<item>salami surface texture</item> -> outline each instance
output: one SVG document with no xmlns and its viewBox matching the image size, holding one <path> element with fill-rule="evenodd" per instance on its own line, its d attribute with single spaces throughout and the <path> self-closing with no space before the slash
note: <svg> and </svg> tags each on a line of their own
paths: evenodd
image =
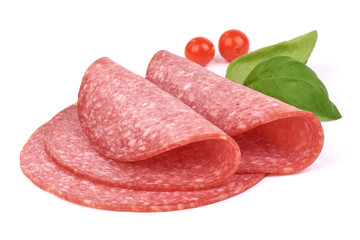
<svg viewBox="0 0 360 240">
<path fill-rule="evenodd" d="M 55 163 L 51 157 L 46 153 L 43 141 L 45 129 L 48 127 L 46 123 L 35 131 L 23 148 L 20 155 L 20 165 L 23 172 L 33 183 L 42 189 L 56 195 L 61 198 L 74 203 L 89 207 L 117 211 L 150 212 L 180 210 L 202 206 L 220 201 L 231 197 L 237 195 L 253 186 L 263 178 L 264 174 L 234 174 L 229 181 L 218 187 L 206 190 L 190 191 L 171 191 L 165 192 L 136 190 L 110 186 L 108 185 L 87 180 L 74 174 Z"/>
<path fill-rule="evenodd" d="M 259 172 L 281 174 L 288 174 L 297 172 L 311 165 L 319 155 L 323 146 L 324 138 L 322 126 L 316 116 L 312 113 L 301 110 L 239 84 L 217 75 L 205 68 L 186 59 L 165 51 L 160 51 L 154 55 L 148 67 L 146 78 L 179 99 L 236 140 L 242 152 L 242 158 L 237 172 Z"/>
</svg>

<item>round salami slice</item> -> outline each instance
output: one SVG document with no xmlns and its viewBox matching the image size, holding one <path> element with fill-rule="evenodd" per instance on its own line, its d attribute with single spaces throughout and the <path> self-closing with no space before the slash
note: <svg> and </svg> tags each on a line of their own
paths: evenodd
<svg viewBox="0 0 360 240">
<path fill-rule="evenodd" d="M 171 191 L 178 190 L 190 190 L 206 188 L 210 188 L 221 185 L 231 177 L 237 169 L 239 154 L 237 144 L 230 138 L 217 130 L 212 132 L 209 129 L 205 131 L 201 131 L 207 123 L 203 123 L 204 125 L 195 132 L 194 129 L 193 143 L 187 144 L 188 138 L 178 142 L 179 147 L 159 154 L 141 161 L 129 162 L 121 162 L 112 160 L 96 151 L 86 135 L 80 126 L 78 118 L 78 110 L 76 105 L 72 105 L 59 113 L 49 122 L 45 131 L 44 140 L 47 153 L 52 157 L 54 161 L 68 170 L 84 178 L 114 186 L 120 186 L 125 188 L 162 191 L 167 190 Z M 142 118 L 139 115 L 137 119 Z M 119 138 L 123 138 L 120 134 Z"/>
<path fill-rule="evenodd" d="M 20 165 L 23 172 L 33 183 L 42 189 L 56 195 L 61 198 L 74 203 L 90 207 L 108 210 L 144 212 L 167 211 L 178 210 L 197 207 L 217 202 L 234 196 L 248 189 L 256 184 L 263 178 L 264 174 L 236 174 L 225 184 L 218 187 L 206 190 L 190 191 L 178 191 L 166 192 L 135 190 L 109 186 L 84 179 L 66 170 L 54 162 L 50 156 L 46 153 L 43 142 L 46 125 L 44 125 L 35 131 L 23 148 L 20 157 Z"/>
<path fill-rule="evenodd" d="M 242 158 L 237 172 L 261 172 L 283 174 L 295 173 L 307 167 L 314 162 L 320 153 L 324 142 L 323 129 L 315 114 L 301 110 L 239 84 L 217 75 L 205 68 L 186 59 L 165 51 L 160 51 L 154 55 L 148 67 L 146 78 L 182 101 L 215 125 L 234 138 L 239 145 L 242 152 Z"/>
</svg>

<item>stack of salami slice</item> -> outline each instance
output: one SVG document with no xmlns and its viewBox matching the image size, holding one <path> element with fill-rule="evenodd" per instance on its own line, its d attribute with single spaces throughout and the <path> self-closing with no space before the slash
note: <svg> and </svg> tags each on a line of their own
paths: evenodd
<svg viewBox="0 0 360 240">
<path fill-rule="evenodd" d="M 108 58 L 97 59 L 85 72 L 80 88 L 77 103 L 69 106 L 35 131 L 23 148 L 20 158 L 20 166 L 25 175 L 37 186 L 64 199 L 81 205 L 102 209 L 120 211 L 170 211 L 197 207 L 217 202 L 239 194 L 257 184 L 267 173 L 291 174 L 302 170 L 314 162 L 320 153 L 323 145 L 323 132 L 320 122 L 313 113 L 303 111 L 226 79 L 188 60 L 165 51 L 159 51 L 152 59 L 147 70 L 146 78 L 136 75 Z"/>
</svg>

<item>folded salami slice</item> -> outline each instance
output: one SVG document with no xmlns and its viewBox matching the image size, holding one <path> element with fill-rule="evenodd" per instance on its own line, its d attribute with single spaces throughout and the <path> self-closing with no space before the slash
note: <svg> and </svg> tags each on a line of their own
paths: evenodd
<svg viewBox="0 0 360 240">
<path fill-rule="evenodd" d="M 232 176 L 230 180 L 223 185 L 212 189 L 193 191 L 178 191 L 166 192 L 137 190 L 114 187 L 84 179 L 66 170 L 62 167 L 54 162 L 46 152 L 43 144 L 44 132 L 47 127 L 47 123 L 35 131 L 23 148 L 20 157 L 20 165 L 23 172 L 33 183 L 42 189 L 56 195 L 61 198 L 74 203 L 90 207 L 109 210 L 145 212 L 164 211 L 178 210 L 197 207 L 217 202 L 231 197 L 237 195 L 253 186 L 263 178 L 264 174 L 236 174 Z"/>
<path fill-rule="evenodd" d="M 222 130 L 234 138 L 240 146 L 242 158 L 237 172 L 257 172 L 287 174 L 297 172 L 307 167 L 315 161 L 322 149 L 324 139 L 322 127 L 316 116 L 312 113 L 301 110 L 226 79 L 188 60 L 165 51 L 160 51 L 154 55 L 148 67 L 146 78 L 182 101 Z"/>
<path fill-rule="evenodd" d="M 128 188 L 150 190 L 192 190 L 210 188 L 224 184 L 235 172 L 240 162 L 240 151 L 234 140 L 179 100 L 145 79 L 131 72 L 108 58 L 101 58 L 93 63 L 85 72 L 79 92 L 78 107 L 72 106 L 61 112 L 51 120 L 46 130 L 44 141 L 48 154 L 60 165 L 80 176 L 95 181 Z"/>
</svg>

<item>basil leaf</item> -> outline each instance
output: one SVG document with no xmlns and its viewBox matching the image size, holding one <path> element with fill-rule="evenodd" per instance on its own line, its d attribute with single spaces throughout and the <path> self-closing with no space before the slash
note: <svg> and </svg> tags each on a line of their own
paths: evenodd
<svg viewBox="0 0 360 240">
<path fill-rule="evenodd" d="M 242 84 L 248 75 L 255 67 L 259 63 L 269 58 L 276 56 L 289 56 L 294 58 L 298 60 L 303 63 L 306 63 L 311 54 L 312 51 L 315 46 L 317 39 L 317 31 L 316 30 L 288 41 L 285 41 L 271 46 L 265 47 L 241 56 L 231 62 L 227 68 L 226 77 L 227 78 L 235 82 Z"/>
<path fill-rule="evenodd" d="M 330 101 L 327 90 L 324 85 L 313 71 L 303 63 L 300 62 L 293 58 L 286 56 L 277 56 L 264 61 L 258 64 L 249 75 L 244 82 L 244 85 L 248 87 L 301 109 L 312 112 L 322 121 L 336 120 L 342 117 L 335 105 Z"/>
</svg>

